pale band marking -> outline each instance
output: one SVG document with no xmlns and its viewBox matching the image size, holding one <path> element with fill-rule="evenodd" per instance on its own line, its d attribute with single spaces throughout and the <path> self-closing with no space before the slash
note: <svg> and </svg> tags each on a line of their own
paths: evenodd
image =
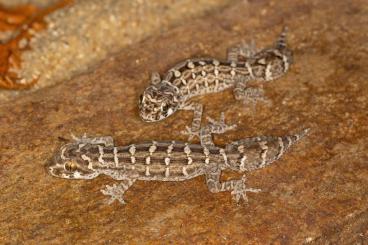
<svg viewBox="0 0 368 245">
<path fill-rule="evenodd" d="M 271 81 L 273 79 L 271 69 L 272 67 L 270 63 L 266 66 L 265 75 L 265 80 L 267 81 Z"/>
<path fill-rule="evenodd" d="M 186 144 L 184 148 L 184 152 L 186 155 L 190 155 L 191 154 L 191 150 L 189 146 Z"/>
<path fill-rule="evenodd" d="M 203 147 L 203 154 L 204 152 L 205 156 L 209 156 L 210 152 L 208 148 L 207 147 Z"/>
<path fill-rule="evenodd" d="M 130 152 L 131 156 L 135 156 L 134 155 L 136 151 L 136 149 L 135 145 L 131 145 L 129 149 L 129 154 Z"/>
<path fill-rule="evenodd" d="M 195 67 L 193 62 L 191 61 L 190 60 L 187 64 L 187 66 L 189 69 L 193 69 Z"/>
<path fill-rule="evenodd" d="M 247 61 L 245 64 L 245 68 L 246 67 L 251 78 L 252 79 L 254 79 L 254 75 L 251 67 L 249 63 Z"/>
<path fill-rule="evenodd" d="M 165 172 L 165 177 L 169 177 L 170 176 L 170 172 L 169 167 L 166 167 Z"/>
<path fill-rule="evenodd" d="M 106 165 L 106 164 L 103 158 L 104 154 L 104 150 L 103 146 L 99 145 L 98 146 L 99 152 L 99 156 L 98 160 L 102 165 Z"/>
<path fill-rule="evenodd" d="M 155 152 L 157 148 L 156 143 L 157 145 L 157 142 L 153 142 L 151 146 L 149 148 L 149 152 L 151 156 L 154 152 Z"/>
<path fill-rule="evenodd" d="M 146 157 L 145 161 L 148 166 L 151 162 L 151 159 L 148 155 L 148 157 Z"/>
<path fill-rule="evenodd" d="M 226 165 L 228 165 L 228 162 L 227 155 L 224 149 L 221 148 L 220 151 L 220 153 L 223 157 L 225 164 Z"/>
<path fill-rule="evenodd" d="M 277 158 L 281 157 L 281 156 L 284 152 L 284 145 L 283 141 L 281 137 L 278 137 L 278 143 L 280 147 L 279 152 L 277 156 Z"/>
<path fill-rule="evenodd" d="M 237 149 L 239 153 L 244 153 L 244 145 L 239 145 Z"/>
<path fill-rule="evenodd" d="M 146 166 L 145 173 L 146 176 L 150 176 L 149 167 L 150 166 Z"/>
<path fill-rule="evenodd" d="M 61 154 L 61 158 L 62 160 L 66 160 L 67 159 L 64 155 L 66 150 L 66 147 L 64 147 L 63 149 L 62 147 Z"/>
<path fill-rule="evenodd" d="M 244 171 L 248 169 L 245 168 L 247 157 L 248 156 L 244 155 L 243 156 L 241 159 L 239 169 L 240 167 L 240 170 Z"/>
<path fill-rule="evenodd" d="M 174 147 L 175 142 L 174 141 L 168 146 L 167 150 L 167 154 L 170 155 Z"/>
<path fill-rule="evenodd" d="M 172 71 L 174 72 L 174 76 L 176 77 L 180 77 L 181 76 L 181 72 L 177 70 Z"/>
<path fill-rule="evenodd" d="M 192 164 L 193 161 L 191 157 L 188 157 L 188 162 L 187 163 L 188 165 Z"/>
<path fill-rule="evenodd" d="M 183 166 L 182 171 L 182 172 L 184 176 L 188 176 L 188 174 L 185 166 L 184 168 Z"/>
<path fill-rule="evenodd" d="M 284 72 L 287 72 L 289 68 L 289 64 L 287 56 L 283 55 L 282 57 L 284 65 Z"/>
<path fill-rule="evenodd" d="M 266 164 L 266 160 L 268 149 L 267 142 L 263 141 L 258 143 L 260 144 L 259 145 L 262 151 L 261 154 L 261 159 L 262 161 L 260 165 L 260 168 L 263 168 Z"/>
<path fill-rule="evenodd" d="M 90 158 L 84 154 L 80 156 L 82 157 L 81 158 L 86 161 L 88 161 L 89 165 L 88 163 L 88 169 L 89 169 L 93 170 L 92 163 L 92 162 L 91 158 Z"/>
<path fill-rule="evenodd" d="M 117 154 L 118 153 L 117 148 L 118 147 L 114 147 L 113 149 L 114 159 L 115 167 L 118 167 L 119 166 L 119 162 Z"/>
<path fill-rule="evenodd" d="M 136 163 L 136 158 L 133 156 L 131 156 L 131 163 L 134 164 Z"/>
</svg>

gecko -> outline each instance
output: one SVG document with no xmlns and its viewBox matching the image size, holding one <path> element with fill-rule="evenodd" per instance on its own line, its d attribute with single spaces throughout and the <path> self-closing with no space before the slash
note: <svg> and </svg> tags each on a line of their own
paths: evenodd
<svg viewBox="0 0 368 245">
<path fill-rule="evenodd" d="M 152 181 L 185 181 L 204 174 L 207 186 L 210 192 L 215 193 L 227 191 L 231 193 L 236 202 L 248 201 L 246 192 L 259 192 L 261 189 L 247 188 L 245 175 L 240 179 L 221 181 L 220 177 L 223 170 L 230 170 L 242 173 L 263 168 L 281 157 L 289 147 L 299 140 L 307 133 L 309 129 L 305 129 L 298 133 L 291 135 L 279 137 L 275 136 L 265 136 L 251 137 L 235 141 L 222 147 L 215 145 L 212 138 L 212 134 L 220 134 L 232 129 L 237 125 L 226 125 L 222 114 L 219 122 L 209 118 L 210 122 L 200 130 L 200 144 L 192 144 L 187 142 L 173 141 L 155 141 L 132 144 L 125 146 L 116 146 L 111 136 L 90 138 L 86 136 L 75 138 L 75 142 L 63 145 L 46 165 L 46 170 L 53 176 L 66 179 L 77 180 L 93 179 L 101 175 L 106 175 L 121 182 L 111 185 L 107 185 L 100 191 L 105 195 L 110 196 L 106 203 L 111 203 L 116 200 L 125 205 L 124 194 L 137 180 Z"/>
<path fill-rule="evenodd" d="M 189 141 L 198 136 L 200 131 L 203 109 L 203 105 L 199 103 L 191 102 L 190 99 L 196 96 L 220 92 L 227 89 L 232 88 L 236 100 L 251 101 L 256 101 L 262 98 L 263 92 L 261 89 L 252 88 L 248 86 L 250 81 L 272 81 L 284 75 L 288 70 L 293 61 L 292 51 L 287 46 L 286 40 L 287 28 L 285 27 L 276 41 L 271 47 L 265 48 L 257 52 L 254 45 L 248 45 L 236 46 L 228 49 L 227 54 L 227 61 L 221 61 L 211 58 L 200 58 L 188 59 L 179 63 L 173 67 L 161 78 L 158 72 L 152 72 L 150 85 L 144 91 L 140 96 L 138 104 L 140 117 L 147 122 L 156 122 L 164 119 L 170 116 L 179 110 L 188 110 L 194 112 L 191 127 L 187 126 L 181 133 L 189 135 Z"/>
</svg>

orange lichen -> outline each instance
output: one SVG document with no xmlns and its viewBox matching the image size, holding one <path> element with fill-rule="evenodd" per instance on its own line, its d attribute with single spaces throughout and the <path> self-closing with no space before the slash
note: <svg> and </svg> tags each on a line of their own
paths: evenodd
<svg viewBox="0 0 368 245">
<path fill-rule="evenodd" d="M 0 6 L 0 33 L 2 37 L 0 37 L 0 88 L 5 89 L 13 89 L 17 90 L 31 88 L 38 80 L 38 76 L 31 81 L 25 82 L 10 70 L 13 68 L 20 68 L 21 64 L 21 53 L 29 49 L 29 41 L 35 33 L 45 29 L 47 26 L 44 17 L 51 13 L 72 3 L 74 0 L 62 0 L 51 6 L 44 8 L 39 8 L 29 4 L 11 9 Z"/>
</svg>

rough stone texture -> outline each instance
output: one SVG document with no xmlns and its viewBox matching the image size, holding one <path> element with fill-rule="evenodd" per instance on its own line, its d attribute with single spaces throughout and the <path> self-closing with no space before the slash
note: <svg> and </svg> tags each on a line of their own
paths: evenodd
<svg viewBox="0 0 368 245">
<path fill-rule="evenodd" d="M 27 4 L 34 4 L 40 6 L 46 6 L 55 3 L 60 0 L 0 0 L 0 4 L 4 5 L 5 6 L 14 7 L 18 5 Z"/>
<path fill-rule="evenodd" d="M 187 23 L 165 33 L 129 47 L 104 62 L 89 73 L 60 84 L 39 90 L 2 105 L 0 109 L 0 162 L 1 191 L 0 208 L 0 243 L 15 244 L 85 244 L 89 243 L 110 244 L 172 243 L 277 244 L 364 244 L 368 242 L 368 145 L 367 84 L 368 50 L 367 42 L 368 6 L 364 0 L 340 1 L 318 1 L 301 0 L 292 2 L 280 1 L 255 1 L 238 3 L 227 9 Z M 200 98 L 205 105 L 205 114 L 215 117 L 225 110 L 228 122 L 239 124 L 238 129 L 216 138 L 215 142 L 220 144 L 244 137 L 265 134 L 281 135 L 311 126 L 311 133 L 272 166 L 248 174 L 249 186 L 263 189 L 262 193 L 249 195 L 249 205 L 234 205 L 228 193 L 213 194 L 208 191 L 203 177 L 179 183 L 138 181 L 126 194 L 128 205 L 122 206 L 117 203 L 107 206 L 102 202 L 106 199 L 99 191 L 104 184 L 110 184 L 114 182 L 105 176 L 89 181 L 75 181 L 53 178 L 46 173 L 43 166 L 62 143 L 57 137 L 68 137 L 70 132 L 79 135 L 85 132 L 91 135 L 112 135 L 119 145 L 152 139 L 185 140 L 179 131 L 189 124 L 192 116 L 189 112 L 180 112 L 160 123 L 148 124 L 141 121 L 137 113 L 137 99 L 148 83 L 149 72 L 157 70 L 162 72 L 184 58 L 203 55 L 223 57 L 227 46 L 253 37 L 260 48 L 273 41 L 284 24 L 290 28 L 289 41 L 295 52 L 295 63 L 286 77 L 264 85 L 265 93 L 273 105 L 259 103 L 254 110 L 234 100 L 230 91 Z M 234 176 L 229 172 L 226 177 Z"/>
<path fill-rule="evenodd" d="M 10 71 L 18 76 L 21 83 L 28 83 L 38 77 L 38 81 L 33 88 L 33 90 L 67 80 L 76 75 L 85 72 L 111 54 L 116 52 L 126 46 L 163 31 L 168 28 L 204 14 L 204 13 L 229 4 L 230 0 L 158 0 L 154 1 L 146 0 L 79 0 L 46 16 L 48 28 L 44 31 L 36 32 L 30 41 L 28 50 L 21 53 L 21 65 L 11 67 Z M 6 100 L 22 93 L 11 91 L 0 91 L 0 102 Z"/>
</svg>

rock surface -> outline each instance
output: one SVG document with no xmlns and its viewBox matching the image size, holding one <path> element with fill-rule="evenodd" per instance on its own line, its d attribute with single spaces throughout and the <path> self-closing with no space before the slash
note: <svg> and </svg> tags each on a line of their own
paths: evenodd
<svg viewBox="0 0 368 245">
<path fill-rule="evenodd" d="M 6 0 L 0 0 L 0 4 L 1 4 L 8 7 L 14 7 L 19 5 L 28 4 L 33 4 L 39 6 L 45 6 L 56 3 L 56 2 L 60 0 L 10 0 L 12 1 Z"/>
<path fill-rule="evenodd" d="M 37 78 L 37 82 L 33 87 L 33 91 L 42 87 L 49 86 L 61 81 L 68 80 L 72 77 L 85 72 L 95 66 L 109 55 L 117 52 L 127 45 L 135 43 L 143 39 L 166 30 L 170 27 L 177 25 L 216 9 L 220 9 L 229 4 L 230 0 L 158 0 L 154 1 L 144 0 L 87 0 L 71 1 L 61 0 L 57 2 L 69 2 L 65 6 L 46 16 L 45 20 L 48 28 L 44 31 L 27 30 L 34 34 L 30 40 L 26 39 L 21 41 L 28 45 L 25 51 L 19 52 L 21 64 L 11 66 L 9 71 L 17 77 L 20 83 L 27 84 Z M 11 91 L 0 91 L 0 102 L 13 98 L 22 93 Z M 22 26 L 22 30 L 26 27 Z"/>
<path fill-rule="evenodd" d="M 368 56 L 367 36 L 368 8 L 364 0 L 340 1 L 314 1 L 300 0 L 291 2 L 281 1 L 255 1 L 237 3 L 228 8 L 188 22 L 169 31 L 132 45 L 111 57 L 90 72 L 65 82 L 30 93 L 0 106 L 0 190 L 0 244 L 122 244 L 161 243 L 282 244 L 365 244 L 368 240 L 368 116 L 367 112 L 368 90 L 367 76 Z M 117 203 L 108 206 L 104 204 L 105 197 L 98 191 L 106 184 L 113 184 L 113 180 L 103 176 L 89 181 L 73 181 L 54 178 L 47 174 L 43 166 L 63 142 L 57 137 L 68 137 L 71 131 L 77 135 L 112 135 L 117 143 L 122 145 L 147 140 L 186 140 L 178 132 L 191 122 L 192 114 L 181 111 L 160 123 L 148 124 L 141 121 L 137 113 L 137 99 L 148 83 L 149 73 L 156 70 L 162 73 L 177 62 L 188 57 L 201 56 L 225 57 L 225 48 L 252 37 L 260 48 L 272 43 L 284 24 L 290 29 L 289 42 L 294 51 L 295 62 L 285 77 L 264 85 L 265 93 L 270 103 L 259 102 L 254 109 L 234 100 L 231 91 L 197 98 L 205 104 L 205 115 L 216 117 L 224 110 L 228 122 L 238 123 L 238 129 L 215 138 L 215 143 L 220 145 L 233 140 L 256 135 L 283 135 L 309 126 L 312 132 L 274 164 L 266 168 L 247 174 L 249 186 L 263 189 L 261 193 L 249 195 L 249 205 L 235 205 L 228 193 L 213 194 L 208 191 L 203 177 L 179 183 L 138 181 L 126 194 L 128 204 L 124 206 Z M 228 172 L 225 177 L 236 176 Z"/>
</svg>

